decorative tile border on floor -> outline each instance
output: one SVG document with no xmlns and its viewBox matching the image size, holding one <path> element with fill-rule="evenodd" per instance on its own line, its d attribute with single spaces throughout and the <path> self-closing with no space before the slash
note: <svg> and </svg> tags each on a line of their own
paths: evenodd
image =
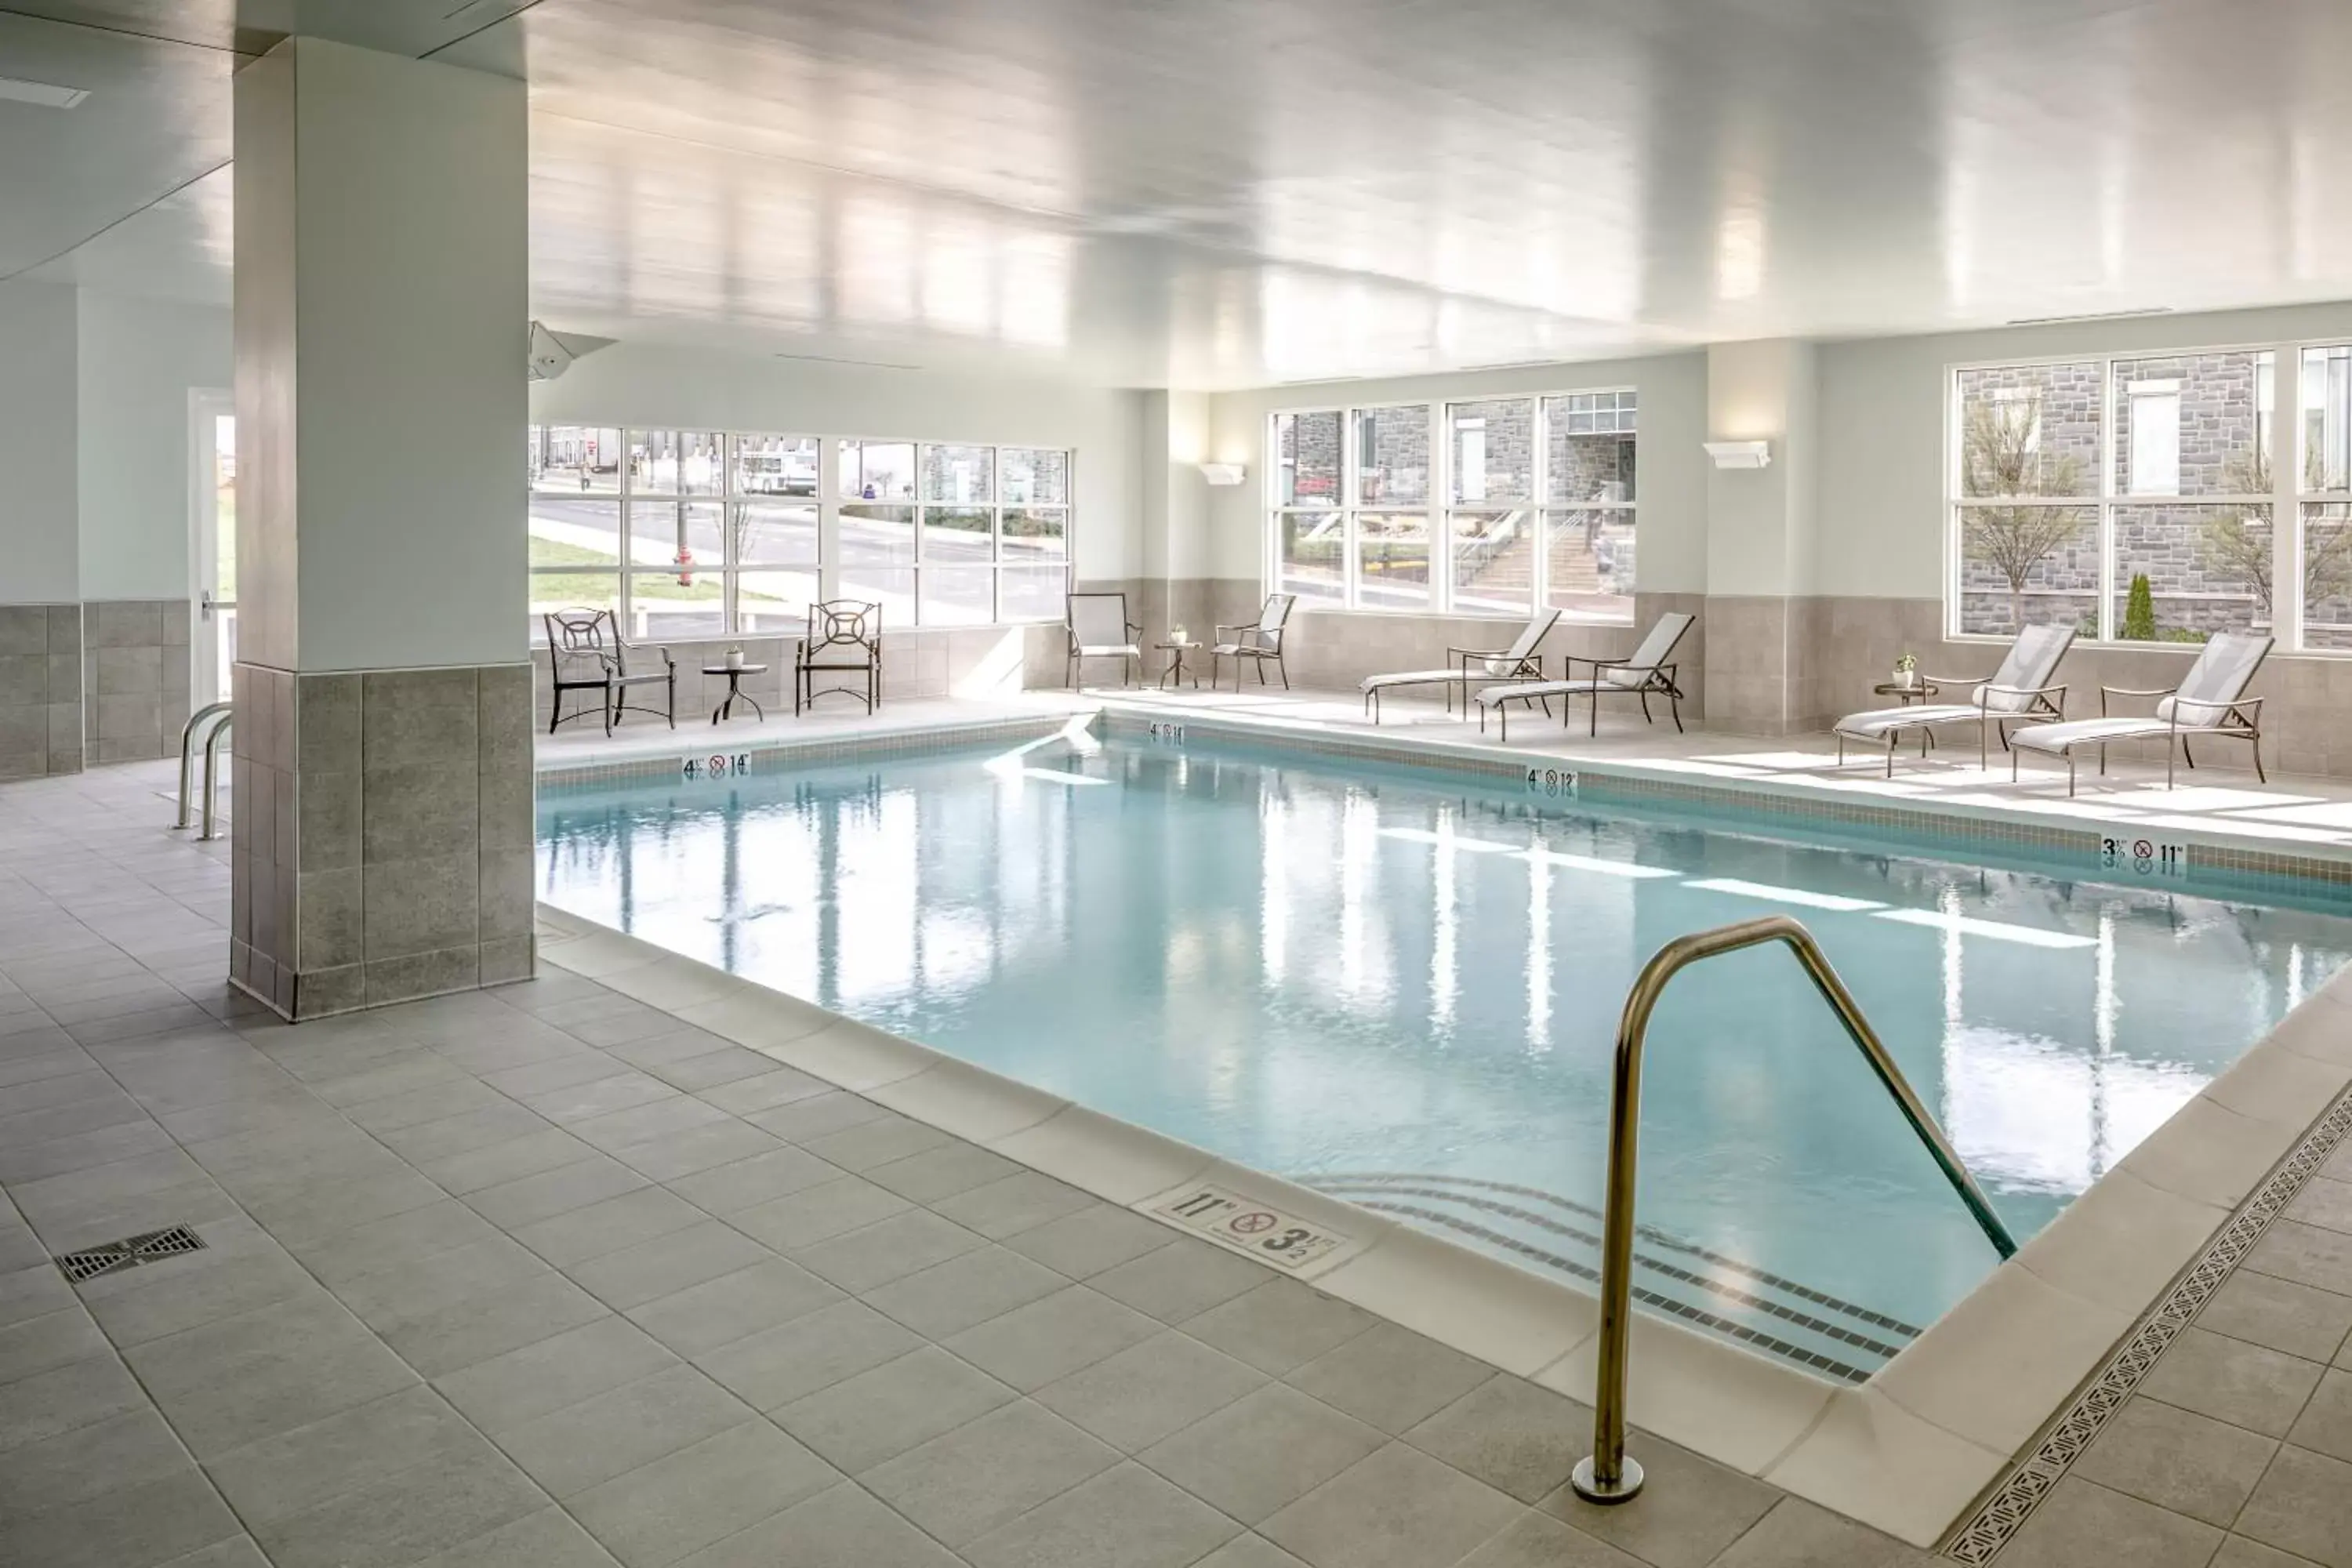
<svg viewBox="0 0 2352 1568">
<path fill-rule="evenodd" d="M 1307 730 L 1296 724 L 1184 710 L 1127 708 L 1107 703 L 1099 725 L 1108 733 L 1140 738 L 1173 725 L 1206 739 L 1476 777 L 1495 786 L 1523 787 L 1548 799 L 1570 798 L 1594 804 L 1672 803 L 1745 816 L 1887 832 L 1956 847 L 1995 846 L 2096 859 L 2102 835 L 2096 828 L 2062 826 L 2007 815 L 1998 806 L 1956 810 L 1933 799 L 1885 805 L 1859 805 L 1792 791 L 1768 779 L 1711 784 L 1662 777 L 1613 759 L 1592 760 L 1544 752 L 1498 753 L 1475 742 L 1344 736 Z M 2229 874 L 2234 882 L 2320 882 L 2336 889 L 2352 886 L 2352 855 L 2290 854 L 2207 840 L 2195 828 L 2167 826 L 2166 833 L 2185 837 L 2194 847 L 2196 869 Z M 1570 782 L 1546 787 L 1545 774 L 1560 774 Z"/>
<path fill-rule="evenodd" d="M 1949 1538 L 1942 1552 L 1947 1558 L 1979 1568 L 1993 1560 L 2096 1437 L 2174 1340 L 2190 1322 L 2352 1130 L 2352 1089 L 2346 1089 L 2272 1172 L 2170 1289 L 2135 1327 L 2023 1460 L 2008 1472 Z"/>
<path fill-rule="evenodd" d="M 674 750 L 601 763 L 555 763 L 540 767 L 536 777 L 541 794 L 646 781 L 681 782 L 683 763 L 701 763 L 710 757 L 748 758 L 753 774 L 888 756 L 910 756 L 993 743 L 1036 740 L 1062 731 L 1073 721 L 1069 714 L 1055 713 L 971 722 L 922 725 L 898 730 L 844 733 L 814 739 L 740 745 L 721 735 L 699 748 L 679 742 Z"/>
</svg>

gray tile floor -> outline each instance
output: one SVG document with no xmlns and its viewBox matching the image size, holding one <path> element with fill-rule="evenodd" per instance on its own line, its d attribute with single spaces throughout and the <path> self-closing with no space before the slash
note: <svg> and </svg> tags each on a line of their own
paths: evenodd
<svg viewBox="0 0 2352 1568">
<path fill-rule="evenodd" d="M 1509 1568 L 1536 1564 L 1925 1564 L 1926 1555 L 1651 1439 L 1651 1492 L 1622 1510 L 1592 1510 L 1562 1489 L 1588 1431 L 1582 1408 L 1454 1352 L 571 975 L 289 1028 L 240 1003 L 221 984 L 227 872 L 220 850 L 167 836 L 163 769 L 142 765 L 0 789 L 0 1563 L 54 1568 L 380 1568 L 1124 1565 L 1133 1568 Z M 2317 1184 L 2010 1551 L 2020 1563 L 2352 1563 L 2352 1184 Z M 68 1286 L 47 1256 L 184 1222 L 207 1247 Z"/>
</svg>

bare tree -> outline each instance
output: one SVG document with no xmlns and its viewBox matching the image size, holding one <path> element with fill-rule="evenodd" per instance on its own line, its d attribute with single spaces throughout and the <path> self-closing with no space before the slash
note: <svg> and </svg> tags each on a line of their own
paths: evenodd
<svg viewBox="0 0 2352 1568">
<path fill-rule="evenodd" d="M 1962 450 L 1964 494 L 1973 497 L 2074 496 L 2080 476 L 2080 459 L 2071 453 L 2045 454 L 2040 446 L 2041 395 L 2037 389 L 2030 398 L 2012 402 L 1979 401 L 1966 406 Z M 1964 511 L 1968 552 L 2000 573 L 2010 585 L 2013 625 L 2023 626 L 2025 593 L 2033 570 L 2053 552 L 2077 535 L 2081 527 L 2080 512 L 2072 506 L 2021 505 L 1969 508 Z"/>
<path fill-rule="evenodd" d="M 2210 571 L 2248 582 L 2264 620 L 2273 620 L 2273 508 L 2265 504 L 2225 508 L 2205 523 L 2201 542 Z M 2352 527 L 2337 526 L 2307 530 L 2303 542 L 2303 601 L 2306 607 L 2352 589 Z M 2240 494 L 2267 494 L 2273 489 L 2268 453 L 2259 444 L 2227 459 L 2223 470 L 2225 490 Z M 2304 481 L 2305 489 L 2320 489 L 2322 479 L 2316 450 L 2310 453 Z"/>
</svg>

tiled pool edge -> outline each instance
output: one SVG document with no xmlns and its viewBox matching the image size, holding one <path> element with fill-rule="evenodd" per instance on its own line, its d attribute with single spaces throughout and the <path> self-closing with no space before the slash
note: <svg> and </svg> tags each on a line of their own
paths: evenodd
<svg viewBox="0 0 2352 1568">
<path fill-rule="evenodd" d="M 1268 1173 L 1236 1166 L 1202 1151 L 543 904 L 539 916 L 541 960 L 671 1012 L 679 1018 L 1130 1209 L 1183 1183 L 1223 1183 L 1349 1236 L 1349 1245 L 1295 1275 L 1318 1289 L 1570 1397 L 1591 1401 L 1595 1300 L 1570 1288 Z M 1643 1430 L 1920 1544 L 1930 1545 L 2007 1459 L 1906 1417 L 1873 1439 L 1903 1483 L 1881 1486 L 1862 1507 L 1819 1482 L 1842 1466 L 1800 1465 L 1785 1480 L 1773 1474 L 1793 1452 L 1808 1454 L 1843 1403 L 1871 1394 L 1870 1388 L 1844 1389 L 1671 1322 L 1637 1321 L 1631 1403 Z"/>
<path fill-rule="evenodd" d="M 2352 1086 L 2340 1090 L 2198 1253 L 2045 1426 L 2038 1438 L 1952 1529 L 1941 1545 L 1945 1557 L 1979 1568 L 1994 1559 L 2126 1403 L 2175 1339 L 2185 1330 L 2339 1146 L 2352 1137 Z M 2352 989 L 2339 988 L 2304 1005 L 2336 1007 L 2339 1016 L 2320 1016 L 2319 1021 L 2352 1031 Z"/>
<path fill-rule="evenodd" d="M 2059 826 L 2031 808 L 1997 804 L 1882 798 L 1859 805 L 1814 786 L 1766 777 L 1701 783 L 1675 769 L 1612 757 L 1594 759 L 1550 752 L 1514 751 L 1472 739 L 1439 739 L 1423 733 L 1347 733 L 1310 721 L 1160 704 L 1142 705 L 1103 698 L 1103 724 L 1110 732 L 1136 735 L 1176 726 L 1185 733 L 1248 743 L 1271 742 L 1308 753 L 1467 773 L 1508 787 L 1528 787 L 1530 772 L 1573 776 L 1577 796 L 1598 803 L 1676 803 L 1821 824 L 1892 829 L 1948 846 L 1986 844 L 2095 856 L 2100 835 L 2094 826 Z M 2352 886 L 2352 849 L 2314 845 L 2306 854 L 2286 854 L 2210 824 L 2167 824 L 2163 831 L 2194 846 L 2204 867 L 2246 877 L 2276 877 Z"/>
<path fill-rule="evenodd" d="M 699 749 L 687 736 L 658 752 L 642 752 L 604 762 L 582 763 L 560 761 L 539 765 L 535 773 L 541 790 L 556 790 L 642 782 L 679 782 L 683 763 L 743 757 L 753 760 L 755 773 L 880 756 L 908 757 L 1000 742 L 1013 743 L 1051 736 L 1088 715 L 1043 711 L 1036 715 L 991 719 L 960 723 L 929 723 L 886 731 L 858 731 L 795 740 L 769 740 L 755 743 L 730 743 L 723 732 Z"/>
</svg>

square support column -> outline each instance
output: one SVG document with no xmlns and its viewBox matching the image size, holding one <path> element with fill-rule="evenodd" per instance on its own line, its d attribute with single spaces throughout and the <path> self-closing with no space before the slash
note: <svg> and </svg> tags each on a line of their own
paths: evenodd
<svg viewBox="0 0 2352 1568">
<path fill-rule="evenodd" d="M 238 584 L 241 657 L 233 675 L 235 769 L 232 981 L 297 1020 L 528 976 L 532 968 L 532 790 L 523 483 L 527 274 L 525 91 L 520 81 L 299 37 L 247 68 L 236 79 L 236 351 L 239 433 Z"/>
<path fill-rule="evenodd" d="M 1811 594 L 1817 428 L 1815 355 L 1810 342 L 1772 340 L 1708 347 L 1707 440 L 1769 442 L 1770 465 L 1763 469 L 1709 469 L 1707 494 L 1707 597 L 1704 613 L 1706 713 L 1711 727 L 1771 737 L 1822 728 L 1824 682 L 1814 662 L 1822 629 L 1820 599 Z"/>
</svg>

